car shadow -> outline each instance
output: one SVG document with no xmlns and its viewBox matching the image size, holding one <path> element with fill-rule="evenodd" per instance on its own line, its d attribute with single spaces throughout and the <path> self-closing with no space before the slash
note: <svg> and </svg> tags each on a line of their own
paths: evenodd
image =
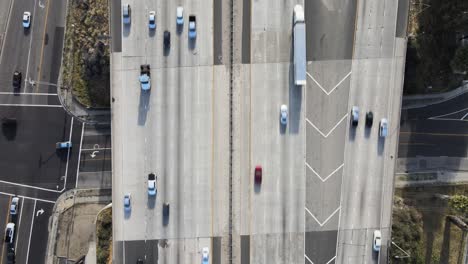
<svg viewBox="0 0 468 264">
<path fill-rule="evenodd" d="M 258 184 L 254 182 L 254 191 L 256 194 L 260 193 L 261 189 L 261 184 Z"/>
<path fill-rule="evenodd" d="M 364 135 L 367 140 L 370 136 L 372 131 L 372 125 L 371 127 L 365 126 L 364 127 Z"/>
<path fill-rule="evenodd" d="M 127 211 L 127 210 L 124 209 L 124 217 L 125 219 L 129 219 L 131 215 L 131 211 L 133 211 L 131 209 Z"/>
<path fill-rule="evenodd" d="M 181 25 L 177 24 L 176 27 L 176 33 L 177 35 L 181 35 L 183 31 L 183 26 L 184 24 Z"/>
<path fill-rule="evenodd" d="M 385 137 L 382 137 L 378 136 L 377 152 L 380 157 L 383 153 L 385 144 Z"/>
<path fill-rule="evenodd" d="M 2 123 L 2 132 L 5 137 L 8 140 L 6 141 L 11 141 L 15 140 L 17 132 L 17 124 L 16 122 L 13 124 L 8 124 Z"/>
<path fill-rule="evenodd" d="M 128 37 L 130 35 L 131 31 L 131 24 L 123 24 L 123 29 L 122 27 L 123 35 L 124 37 Z"/>
<path fill-rule="evenodd" d="M 156 195 L 152 196 L 148 194 L 147 205 L 148 208 L 153 209 L 155 208 L 156 200 L 157 192 Z"/>
<path fill-rule="evenodd" d="M 163 54 L 166 58 L 170 53 L 170 46 L 166 48 L 165 46 L 163 49 Z M 163 45 L 164 47 L 164 42 Z"/>
<path fill-rule="evenodd" d="M 154 37 L 156 33 L 156 30 L 154 29 L 149 29 L 148 36 L 150 37 Z"/>
<path fill-rule="evenodd" d="M 147 114 L 149 110 L 150 106 L 149 102 L 151 93 L 151 89 L 147 91 L 141 90 L 141 87 L 140 90 L 139 108 L 138 115 L 138 125 L 140 126 L 144 126 L 146 122 L 147 118 Z"/>
<path fill-rule="evenodd" d="M 354 141 L 356 137 L 357 125 L 355 128 L 352 124 L 352 122 L 350 118 L 349 125 L 349 139 L 350 141 Z"/>
<path fill-rule="evenodd" d="M 196 38 L 192 39 L 193 38 L 188 37 L 188 46 L 190 50 L 194 50 L 196 45 Z"/>
</svg>

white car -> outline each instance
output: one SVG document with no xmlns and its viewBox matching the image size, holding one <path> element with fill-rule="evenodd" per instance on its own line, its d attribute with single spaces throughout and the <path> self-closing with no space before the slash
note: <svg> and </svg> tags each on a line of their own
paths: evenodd
<svg viewBox="0 0 468 264">
<path fill-rule="evenodd" d="M 380 122 L 379 129 L 379 136 L 382 137 L 386 137 L 388 133 L 388 122 L 386 118 L 382 118 Z"/>
<path fill-rule="evenodd" d="M 26 10 L 23 14 L 22 23 L 24 28 L 29 28 L 31 23 L 31 13 L 27 11 Z"/>
<path fill-rule="evenodd" d="M 373 250 L 377 252 L 379 252 L 381 247 L 381 234 L 380 230 L 375 230 L 373 236 Z"/>
<path fill-rule="evenodd" d="M 10 207 L 10 214 L 12 215 L 16 215 L 17 213 L 17 211 L 19 203 L 19 197 L 13 197 L 12 200 Z"/>
<path fill-rule="evenodd" d="M 12 244 L 14 240 L 14 234 L 15 224 L 13 223 L 8 223 L 5 230 L 5 242 Z"/>
<path fill-rule="evenodd" d="M 130 195 L 129 193 L 124 195 L 124 209 L 126 212 L 130 212 L 131 210 L 131 193 Z"/>
<path fill-rule="evenodd" d="M 208 247 L 204 247 L 202 250 L 202 264 L 208 264 L 209 262 L 209 249 Z"/>
<path fill-rule="evenodd" d="M 358 125 L 359 115 L 359 108 L 357 106 L 353 106 L 351 112 L 351 118 L 352 124 L 353 126 L 357 126 Z"/>
<path fill-rule="evenodd" d="M 155 196 L 157 191 L 156 182 L 156 175 L 154 173 L 150 173 L 149 175 L 148 173 L 148 194 L 151 196 Z"/>
<path fill-rule="evenodd" d="M 151 29 L 155 29 L 156 27 L 156 16 L 155 18 L 156 12 L 154 11 L 150 11 L 149 14 L 149 28 Z"/>
<path fill-rule="evenodd" d="M 177 26 L 182 26 L 184 22 L 183 15 L 183 11 L 184 11 L 183 7 L 179 6 L 178 6 L 176 10 L 176 20 Z"/>
<path fill-rule="evenodd" d="M 123 7 L 123 11 L 122 9 L 123 15 L 122 13 L 123 17 L 123 23 L 126 24 L 130 24 L 131 22 L 131 9 L 129 4 L 125 4 Z"/>
<path fill-rule="evenodd" d="M 283 105 L 285 104 L 281 105 L 280 110 L 280 121 L 282 125 L 286 125 L 288 121 L 288 109 L 287 105 Z"/>
</svg>

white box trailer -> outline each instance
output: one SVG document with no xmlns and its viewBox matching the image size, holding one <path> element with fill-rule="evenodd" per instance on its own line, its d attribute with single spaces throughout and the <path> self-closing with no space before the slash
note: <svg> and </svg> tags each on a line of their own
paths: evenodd
<svg viewBox="0 0 468 264">
<path fill-rule="evenodd" d="M 301 5 L 296 5 L 294 8 L 294 27 L 293 31 L 294 39 L 293 38 L 294 44 L 294 79 L 295 85 L 306 85 L 306 49 L 305 26 L 304 13 L 303 9 Z"/>
</svg>

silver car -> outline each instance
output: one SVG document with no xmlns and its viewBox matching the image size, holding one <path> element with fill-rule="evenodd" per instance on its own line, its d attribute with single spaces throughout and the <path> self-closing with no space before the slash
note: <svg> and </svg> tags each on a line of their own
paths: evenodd
<svg viewBox="0 0 468 264">
<path fill-rule="evenodd" d="M 359 115 L 359 108 L 357 106 L 353 106 L 351 112 L 351 118 L 352 124 L 353 126 L 357 126 L 358 125 Z"/>
<path fill-rule="evenodd" d="M 10 214 L 12 215 L 16 215 L 17 213 L 19 202 L 19 197 L 16 197 L 16 196 L 12 198 L 12 201 L 10 207 Z"/>
<path fill-rule="evenodd" d="M 288 122 L 288 109 L 287 105 L 283 105 L 285 104 L 281 105 L 280 110 L 280 121 L 282 125 L 286 125 Z"/>
<path fill-rule="evenodd" d="M 382 137 L 386 137 L 388 133 L 388 122 L 386 118 L 382 118 L 380 122 L 379 131 L 379 136 Z"/>
<path fill-rule="evenodd" d="M 125 4 L 123 7 L 123 23 L 126 24 L 130 24 L 131 22 L 131 9 L 129 4 Z"/>
</svg>

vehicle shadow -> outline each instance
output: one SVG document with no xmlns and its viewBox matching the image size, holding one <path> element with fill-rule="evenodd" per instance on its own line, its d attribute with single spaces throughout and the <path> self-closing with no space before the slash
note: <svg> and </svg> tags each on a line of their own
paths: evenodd
<svg viewBox="0 0 468 264">
<path fill-rule="evenodd" d="M 147 114 L 149 110 L 150 106 L 149 102 L 151 93 L 151 89 L 147 91 L 141 90 L 140 91 L 139 107 L 138 116 L 138 125 L 140 126 L 144 126 L 146 122 L 147 118 Z"/>
<path fill-rule="evenodd" d="M 383 153 L 385 144 L 385 137 L 382 137 L 378 136 L 377 152 L 380 157 Z"/>
<path fill-rule="evenodd" d="M 155 208 L 156 200 L 157 192 L 156 195 L 152 196 L 148 194 L 147 197 L 148 195 L 147 206 L 148 208 L 153 209 Z"/>
<path fill-rule="evenodd" d="M 349 139 L 350 141 L 354 141 L 356 137 L 356 135 L 357 127 L 354 127 L 352 124 L 351 118 L 350 117 L 348 124 L 349 122 Z"/>
<path fill-rule="evenodd" d="M 156 33 L 156 29 L 149 29 L 148 34 L 149 37 L 154 37 Z"/>
<path fill-rule="evenodd" d="M 188 46 L 190 50 L 194 50 L 196 45 L 196 38 L 194 39 L 190 39 L 192 38 L 188 37 Z"/>
<path fill-rule="evenodd" d="M 8 140 L 6 141 L 11 141 L 15 140 L 17 132 L 17 124 L 16 122 L 13 124 L 8 124 L 2 123 L 2 132 L 5 137 Z"/>
<path fill-rule="evenodd" d="M 261 184 L 254 183 L 254 191 L 256 194 L 260 193 L 261 189 Z"/>
<path fill-rule="evenodd" d="M 130 35 L 131 31 L 131 24 L 123 24 L 122 33 L 124 37 L 128 37 Z"/>
<path fill-rule="evenodd" d="M 299 132 L 301 121 L 302 95 L 303 97 L 303 86 L 299 86 L 295 85 L 294 80 L 294 64 L 293 43 L 291 40 L 290 55 L 289 76 L 289 94 L 288 119 L 289 133 L 294 134 L 298 134 Z"/>
</svg>

